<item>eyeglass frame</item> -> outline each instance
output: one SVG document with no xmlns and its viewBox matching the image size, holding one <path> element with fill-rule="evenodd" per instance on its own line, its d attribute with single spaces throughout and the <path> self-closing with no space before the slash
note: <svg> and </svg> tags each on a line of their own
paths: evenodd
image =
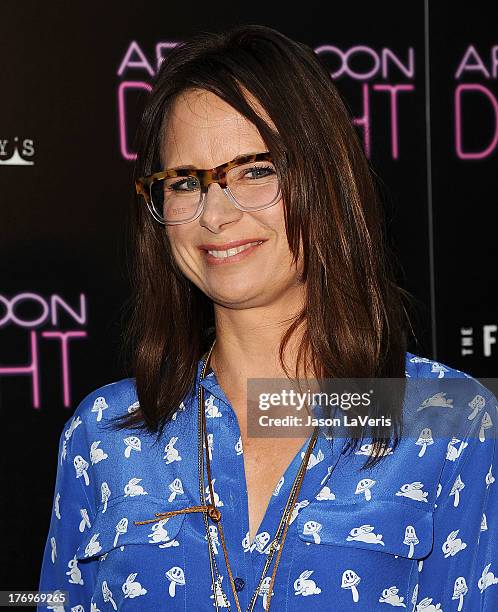
<svg viewBox="0 0 498 612">
<path fill-rule="evenodd" d="M 278 202 L 281 191 L 280 182 L 277 194 L 272 202 L 264 206 L 250 209 L 244 207 L 236 200 L 227 184 L 227 172 L 233 168 L 244 164 L 259 161 L 269 161 L 273 164 L 270 152 L 266 152 L 244 154 L 236 157 L 230 161 L 210 169 L 199 169 L 192 166 L 187 166 L 180 168 L 172 168 L 136 179 L 135 183 L 136 193 L 143 196 L 149 211 L 155 220 L 163 225 L 176 225 L 191 222 L 198 218 L 204 209 L 209 185 L 213 183 L 218 183 L 223 191 L 236 207 L 244 212 L 259 211 L 274 205 Z M 182 177 L 191 176 L 198 178 L 201 186 L 201 193 L 197 210 L 193 217 L 187 220 L 167 221 L 159 217 L 152 203 L 151 191 L 153 183 L 166 178 Z"/>
</svg>

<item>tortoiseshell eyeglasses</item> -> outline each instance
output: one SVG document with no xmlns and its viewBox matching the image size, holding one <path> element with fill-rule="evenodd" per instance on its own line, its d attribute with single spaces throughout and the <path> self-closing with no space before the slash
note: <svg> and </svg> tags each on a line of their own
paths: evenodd
<svg viewBox="0 0 498 612">
<path fill-rule="evenodd" d="M 228 162 L 211 169 L 198 169 L 192 166 L 184 166 L 165 170 L 136 180 L 135 184 L 137 193 L 143 196 L 150 212 L 155 220 L 164 225 L 174 225 L 192 221 L 199 217 L 206 203 L 208 188 L 211 183 L 218 183 L 231 202 L 240 210 L 250 212 L 265 209 L 275 204 L 280 198 L 281 191 L 277 173 L 269 152 L 265 152 L 240 155 Z"/>
</svg>

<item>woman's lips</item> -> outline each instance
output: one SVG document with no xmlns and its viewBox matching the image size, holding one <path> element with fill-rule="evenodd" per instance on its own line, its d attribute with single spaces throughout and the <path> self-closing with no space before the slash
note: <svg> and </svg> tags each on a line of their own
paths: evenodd
<svg viewBox="0 0 498 612">
<path fill-rule="evenodd" d="M 238 262 L 246 258 L 263 244 L 266 241 L 260 241 L 256 242 L 248 243 L 235 248 L 241 248 L 244 249 L 232 255 L 226 255 L 226 250 L 223 255 L 215 255 L 205 250 L 203 250 L 204 257 L 207 263 L 211 265 L 224 265 Z M 220 250 L 216 249 L 211 249 L 219 254 Z"/>
</svg>

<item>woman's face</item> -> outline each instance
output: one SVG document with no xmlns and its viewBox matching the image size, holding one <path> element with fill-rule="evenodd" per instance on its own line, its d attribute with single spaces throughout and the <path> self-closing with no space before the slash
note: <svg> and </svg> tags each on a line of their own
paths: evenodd
<svg viewBox="0 0 498 612">
<path fill-rule="evenodd" d="M 235 207 L 217 184 L 210 184 L 203 213 L 194 221 L 166 227 L 173 255 L 182 273 L 216 303 L 226 307 L 245 308 L 265 305 L 282 298 L 298 287 L 301 269 L 292 265 L 285 231 L 282 199 L 269 208 L 253 212 L 244 212 Z M 267 151 L 266 146 L 256 127 L 232 107 L 213 93 L 202 90 L 190 90 L 180 95 L 172 109 L 165 133 L 163 153 L 165 169 L 187 164 L 203 169 L 211 168 L 229 161 L 242 154 Z M 208 255 L 205 245 L 216 245 L 216 250 L 228 250 L 227 242 L 242 241 L 264 242 L 236 255 L 219 260 Z M 256 105 L 262 117 L 272 125 L 261 107 Z"/>
</svg>

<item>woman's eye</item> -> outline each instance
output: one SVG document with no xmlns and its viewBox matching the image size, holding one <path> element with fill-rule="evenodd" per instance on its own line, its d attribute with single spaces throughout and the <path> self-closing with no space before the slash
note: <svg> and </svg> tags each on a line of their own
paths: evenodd
<svg viewBox="0 0 498 612">
<path fill-rule="evenodd" d="M 178 191 L 193 191 L 198 190 L 199 186 L 198 180 L 193 177 L 187 177 L 189 178 L 179 180 L 175 182 L 170 184 L 168 188 L 169 190 Z"/>
<path fill-rule="evenodd" d="M 269 166 L 259 167 L 254 167 L 246 170 L 244 174 L 244 178 L 249 178 L 253 179 L 264 178 L 276 173 L 273 167 Z"/>
</svg>

